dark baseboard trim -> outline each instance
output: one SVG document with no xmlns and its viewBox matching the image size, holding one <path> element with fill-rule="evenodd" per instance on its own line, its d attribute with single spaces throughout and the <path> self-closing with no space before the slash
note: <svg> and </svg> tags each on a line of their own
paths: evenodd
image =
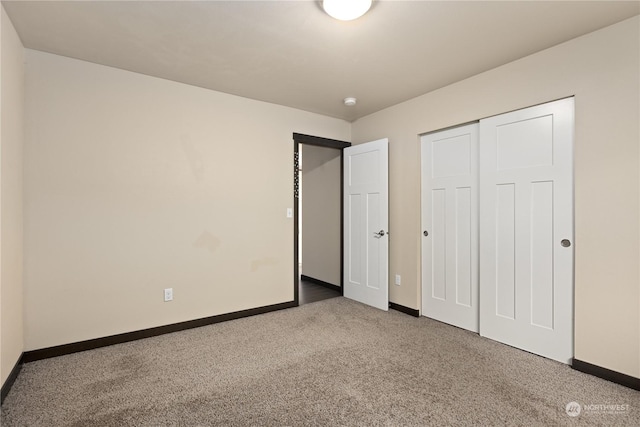
<svg viewBox="0 0 640 427">
<path fill-rule="evenodd" d="M 254 308 L 230 313 L 229 313 L 198 319 L 126 333 L 57 346 L 36 350 L 28 351 L 23 354 L 22 362 L 27 363 L 35 361 L 79 352 L 156 336 L 209 325 L 222 322 L 266 313 L 299 306 L 295 301 Z"/>
<path fill-rule="evenodd" d="M 633 377 L 625 374 L 585 362 L 575 359 L 572 359 L 571 367 L 576 370 L 585 373 L 625 386 L 635 390 L 640 391 L 640 378 Z"/>
<path fill-rule="evenodd" d="M 15 381 L 21 369 L 23 361 L 22 360 L 24 353 L 23 353 L 16 363 L 3 385 L 2 384 L 0 395 L 0 406 L 4 401 Z"/>
<path fill-rule="evenodd" d="M 389 302 L 389 308 L 399 311 L 412 316 L 415 317 L 420 317 L 420 315 L 419 310 L 410 308 L 402 305 L 391 302 Z"/>
<path fill-rule="evenodd" d="M 317 279 L 305 275 L 301 275 L 300 278 L 301 281 L 307 281 L 327 288 L 338 291 L 342 294 L 342 287 Z"/>
</svg>

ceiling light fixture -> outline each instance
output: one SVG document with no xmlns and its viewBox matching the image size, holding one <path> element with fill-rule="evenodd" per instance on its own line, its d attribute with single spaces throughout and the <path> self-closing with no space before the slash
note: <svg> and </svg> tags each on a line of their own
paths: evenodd
<svg viewBox="0 0 640 427">
<path fill-rule="evenodd" d="M 332 17 L 339 20 L 348 21 L 356 19 L 365 14 L 370 8 L 372 4 L 372 0 L 323 0 L 323 7 L 326 13 Z"/>
</svg>

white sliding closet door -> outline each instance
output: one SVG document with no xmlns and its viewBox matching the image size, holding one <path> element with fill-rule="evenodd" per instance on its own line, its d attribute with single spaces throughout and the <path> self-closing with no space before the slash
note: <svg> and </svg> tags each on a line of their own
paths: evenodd
<svg viewBox="0 0 640 427">
<path fill-rule="evenodd" d="M 421 136 L 422 176 L 422 312 L 425 316 L 478 333 L 478 209 L 477 192 L 478 136 L 478 123 Z"/>
<path fill-rule="evenodd" d="M 573 356 L 573 155 L 574 101 L 570 98 L 493 117 L 480 121 L 480 334 L 484 336 L 567 364 Z"/>
</svg>

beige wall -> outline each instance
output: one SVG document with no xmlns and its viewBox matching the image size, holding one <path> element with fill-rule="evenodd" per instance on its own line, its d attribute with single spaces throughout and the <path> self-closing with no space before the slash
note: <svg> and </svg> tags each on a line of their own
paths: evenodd
<svg viewBox="0 0 640 427">
<path fill-rule="evenodd" d="M 390 137 L 391 275 L 403 274 L 402 286 L 389 287 L 392 302 L 419 309 L 420 293 L 420 253 L 419 134 L 568 96 L 576 95 L 575 198 L 576 209 L 575 358 L 640 378 L 640 222 L 639 35 L 640 18 L 636 17 L 358 120 L 351 126 L 343 121 L 43 53 L 27 50 L 26 128 L 24 153 L 25 207 L 25 349 L 30 350 L 291 300 L 292 296 L 292 223 L 284 214 L 291 205 L 292 131 L 333 138 L 359 142 Z M 20 135 L 20 107 L 7 111 L 6 105 L 20 106 L 20 83 L 6 90 L 12 72 L 19 76 L 21 45 L 2 11 L 2 218 L 1 273 L 2 382 L 22 350 L 21 285 L 7 286 L 6 276 L 19 277 L 20 270 L 6 271 L 9 256 L 20 257 L 21 237 L 7 238 L 11 218 L 20 223 L 18 200 L 21 195 L 18 183 L 5 191 L 7 176 L 19 177 L 20 161 L 9 162 L 10 156 L 20 156 L 19 135 L 10 146 L 8 134 Z M 174 287 L 174 302 L 162 303 L 162 288 Z M 5 114 L 19 114 L 16 119 L 5 119 Z"/>
<path fill-rule="evenodd" d="M 640 280 L 638 266 L 640 260 L 639 187 L 640 49 L 640 18 L 636 17 L 584 36 L 355 121 L 352 127 L 352 137 L 355 144 L 388 136 L 390 140 L 390 274 L 403 274 L 402 286 L 390 287 L 390 300 L 412 308 L 420 308 L 420 193 L 419 134 L 573 95 L 576 103 L 575 146 L 575 358 L 640 378 Z"/>
<path fill-rule="evenodd" d="M 3 7 L 0 7 L 0 49 L 1 53 L 0 72 L 0 229 L 0 332 L 0 376 L 2 385 L 23 353 L 23 214 L 22 205 L 23 189 L 22 176 L 24 72 L 24 50 L 21 42 Z"/>
<path fill-rule="evenodd" d="M 340 243 L 341 193 L 341 150 L 323 147 L 301 144 L 302 158 L 302 274 L 340 287 Z"/>
<path fill-rule="evenodd" d="M 293 224 L 285 209 L 293 207 L 293 131 L 343 140 L 350 138 L 350 124 L 344 121 L 36 51 L 26 50 L 26 117 L 28 123 L 25 140 L 25 350 L 31 350 L 293 300 Z M 163 303 L 163 288 L 174 290 L 174 301 Z"/>
</svg>

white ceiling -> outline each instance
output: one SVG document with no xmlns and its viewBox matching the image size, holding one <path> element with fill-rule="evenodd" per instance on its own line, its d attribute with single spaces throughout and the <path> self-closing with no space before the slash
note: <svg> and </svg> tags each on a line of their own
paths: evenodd
<svg viewBox="0 0 640 427">
<path fill-rule="evenodd" d="M 302 109 L 350 121 L 630 17 L 640 13 L 640 1 L 376 1 L 368 14 L 356 21 L 339 22 L 324 14 L 318 1 L 2 1 L 25 46 L 31 48 L 255 99 Z M 358 97 L 357 107 L 345 107 L 341 100 L 348 96 Z"/>
</svg>

